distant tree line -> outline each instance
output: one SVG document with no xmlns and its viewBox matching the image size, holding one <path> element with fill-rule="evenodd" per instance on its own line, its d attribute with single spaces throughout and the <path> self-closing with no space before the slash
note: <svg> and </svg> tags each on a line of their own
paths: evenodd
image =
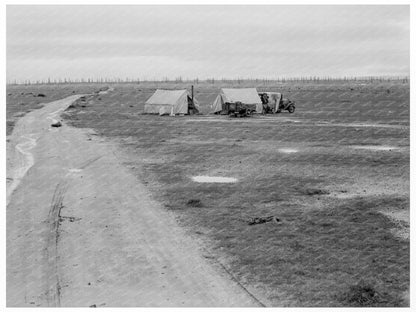
<svg viewBox="0 0 416 312">
<path fill-rule="evenodd" d="M 92 84 L 90 83 L 103 84 L 130 83 L 138 84 L 143 83 L 150 83 L 154 82 L 161 83 L 191 83 L 195 84 L 204 83 L 214 84 L 219 83 L 241 84 L 248 83 L 264 84 L 294 82 L 316 83 L 335 82 L 349 82 L 353 81 L 376 82 L 388 82 L 393 81 L 407 83 L 409 82 L 409 77 L 393 76 L 375 76 L 353 77 L 349 76 L 339 77 L 302 76 L 300 77 L 287 77 L 265 78 L 214 78 L 202 79 L 196 78 L 192 79 L 179 77 L 172 79 L 165 77 L 161 79 L 156 79 L 124 78 L 82 78 L 78 79 L 64 78 L 49 78 L 45 80 L 19 80 L 7 81 L 7 85 L 29 85 L 52 84 Z"/>
</svg>

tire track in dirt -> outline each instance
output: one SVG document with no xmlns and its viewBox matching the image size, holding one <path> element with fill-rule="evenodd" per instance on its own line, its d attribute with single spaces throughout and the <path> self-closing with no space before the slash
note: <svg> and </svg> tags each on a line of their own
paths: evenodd
<svg viewBox="0 0 416 312">
<path fill-rule="evenodd" d="M 64 206 L 63 202 L 66 192 L 67 192 L 70 179 L 73 174 L 87 167 L 102 157 L 101 155 L 88 160 L 79 165 L 75 170 L 66 174 L 66 178 L 57 184 L 52 198 L 47 222 L 50 227 L 47 241 L 46 256 L 48 260 L 48 270 L 47 274 L 48 278 L 48 286 L 46 290 L 48 306 L 53 307 L 60 307 L 61 288 L 59 272 L 58 270 L 59 264 L 59 250 L 60 224 L 66 217 L 61 216 L 61 211 Z"/>
<path fill-rule="evenodd" d="M 48 279 L 47 300 L 49 306 L 56 307 L 60 307 L 60 280 L 58 272 L 58 257 L 59 227 L 61 220 L 60 212 L 63 206 L 63 201 L 68 185 L 68 183 L 64 180 L 57 184 L 52 200 L 48 216 L 49 232 L 48 238 L 47 240 L 46 257 L 48 261 L 48 270 L 47 275 Z"/>
</svg>

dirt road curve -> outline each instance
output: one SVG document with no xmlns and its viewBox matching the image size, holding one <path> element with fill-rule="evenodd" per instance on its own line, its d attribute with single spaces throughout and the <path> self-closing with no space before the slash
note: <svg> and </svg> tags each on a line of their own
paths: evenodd
<svg viewBox="0 0 416 312">
<path fill-rule="evenodd" d="M 52 128 L 50 124 L 77 96 L 46 104 L 42 109 L 31 112 L 18 121 L 7 147 L 7 306 L 234 306 L 259 306 L 254 299 L 224 273 L 207 263 L 195 243 L 187 237 L 177 225 L 171 215 L 151 199 L 143 185 L 121 164 L 113 144 L 87 134 L 87 131 L 70 127 L 64 124 L 61 128 Z"/>
</svg>

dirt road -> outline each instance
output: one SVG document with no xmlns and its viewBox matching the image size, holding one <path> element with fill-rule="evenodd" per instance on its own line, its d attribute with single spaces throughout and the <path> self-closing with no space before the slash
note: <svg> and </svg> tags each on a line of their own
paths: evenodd
<svg viewBox="0 0 416 312">
<path fill-rule="evenodd" d="M 51 128 L 52 119 L 57 119 L 60 113 L 79 96 L 74 96 L 47 104 L 44 108 L 31 112 L 18 121 L 7 145 L 7 306 L 225 306 L 259 306 L 258 302 L 224 273 L 207 262 L 197 244 L 185 235 L 172 216 L 153 201 L 143 185 L 121 164 L 115 145 L 81 130 L 64 125 L 59 128 Z"/>
</svg>

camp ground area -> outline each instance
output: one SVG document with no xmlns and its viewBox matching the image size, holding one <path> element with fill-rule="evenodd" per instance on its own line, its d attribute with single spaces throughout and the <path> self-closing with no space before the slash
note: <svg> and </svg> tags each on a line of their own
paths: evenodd
<svg viewBox="0 0 416 312">
<path fill-rule="evenodd" d="M 119 306 L 326 307 L 388 307 L 409 306 L 409 237 L 410 155 L 409 80 L 380 80 L 290 81 L 210 81 L 19 85 L 8 85 L 7 90 L 8 178 L 7 235 L 9 250 L 7 254 L 7 300 L 9 306 L 73 306 L 110 307 Z M 284 98 L 296 103 L 296 110 L 292 113 L 275 105 Z M 236 118 L 229 111 L 246 104 L 247 116 Z"/>
</svg>

